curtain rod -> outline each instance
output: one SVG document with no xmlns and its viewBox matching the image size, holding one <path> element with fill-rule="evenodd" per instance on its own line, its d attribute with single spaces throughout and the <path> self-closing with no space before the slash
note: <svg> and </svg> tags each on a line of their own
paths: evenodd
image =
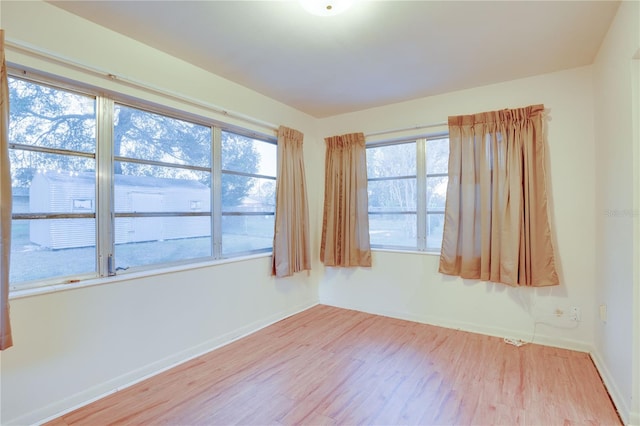
<svg viewBox="0 0 640 426">
<path fill-rule="evenodd" d="M 416 130 L 429 128 L 436 127 L 445 126 L 449 123 L 445 121 L 446 122 L 441 122 L 414 126 L 410 127 L 393 129 L 386 130 L 369 133 L 364 135 L 367 137 L 382 135 L 412 130 Z"/>
<path fill-rule="evenodd" d="M 150 93 L 170 98 L 181 102 L 190 104 L 230 118 L 235 119 L 267 129 L 277 131 L 278 127 L 277 125 L 256 119 L 246 115 L 227 110 L 219 106 L 152 85 L 133 78 L 114 74 L 103 69 L 87 65 L 29 44 L 8 39 L 5 39 L 5 46 L 14 50 L 22 52 L 35 57 L 93 74 L 103 78 L 123 83 L 136 88 L 141 89 Z"/>
</svg>

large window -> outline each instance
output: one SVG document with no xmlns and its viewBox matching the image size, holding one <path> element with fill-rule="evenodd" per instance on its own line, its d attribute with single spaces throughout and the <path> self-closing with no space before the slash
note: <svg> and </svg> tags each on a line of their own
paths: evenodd
<svg viewBox="0 0 640 426">
<path fill-rule="evenodd" d="M 370 239 L 372 247 L 438 252 L 441 246 L 447 182 L 448 138 L 441 136 L 413 140 L 367 144 L 367 159 Z"/>
<path fill-rule="evenodd" d="M 118 274 L 124 271 L 245 254 L 270 251 L 272 246 L 277 148 L 275 138 L 244 134 L 242 129 L 224 130 L 215 123 L 155 107 L 134 107 L 107 97 L 23 79 L 9 77 L 10 112 L 9 137 L 13 200 L 12 240 L 10 278 L 11 288 L 16 289 Z"/>
</svg>

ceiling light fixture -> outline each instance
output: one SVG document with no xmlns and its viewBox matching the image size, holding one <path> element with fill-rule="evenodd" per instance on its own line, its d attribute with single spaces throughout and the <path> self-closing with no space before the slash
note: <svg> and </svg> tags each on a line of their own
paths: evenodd
<svg viewBox="0 0 640 426">
<path fill-rule="evenodd" d="M 322 16 L 335 16 L 347 10 L 352 4 L 354 0 L 299 0 L 300 3 L 305 10 L 313 15 Z"/>
</svg>

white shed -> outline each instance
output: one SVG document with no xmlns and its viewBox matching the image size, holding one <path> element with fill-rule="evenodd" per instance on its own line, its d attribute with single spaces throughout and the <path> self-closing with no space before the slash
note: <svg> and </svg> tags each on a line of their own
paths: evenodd
<svg viewBox="0 0 640 426">
<path fill-rule="evenodd" d="M 116 213 L 143 212 L 210 212 L 210 203 L 211 191 L 207 186 L 199 182 L 177 179 L 121 175 L 114 175 L 114 207 Z M 36 174 L 31 184 L 29 200 L 30 213 L 95 213 L 95 173 L 89 172 L 76 174 L 72 173 L 47 172 Z M 200 217 L 123 217 L 115 219 L 115 244 L 159 240 L 210 236 L 211 222 L 209 215 Z M 32 242 L 44 247 L 55 249 L 89 246 L 95 245 L 95 232 L 94 219 L 46 219 L 30 221 L 30 238 Z"/>
</svg>

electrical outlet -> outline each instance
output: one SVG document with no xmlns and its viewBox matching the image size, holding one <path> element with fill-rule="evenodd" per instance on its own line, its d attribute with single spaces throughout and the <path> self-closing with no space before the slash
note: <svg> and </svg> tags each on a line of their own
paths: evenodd
<svg viewBox="0 0 640 426">
<path fill-rule="evenodd" d="M 577 321 L 577 322 L 581 321 L 581 311 L 579 307 L 574 307 L 576 306 L 572 307 L 571 307 L 569 311 L 569 318 L 573 321 Z"/>
<path fill-rule="evenodd" d="M 605 304 L 603 304 L 599 306 L 599 311 L 600 319 L 601 321 L 606 323 L 607 319 L 607 305 Z"/>
</svg>

